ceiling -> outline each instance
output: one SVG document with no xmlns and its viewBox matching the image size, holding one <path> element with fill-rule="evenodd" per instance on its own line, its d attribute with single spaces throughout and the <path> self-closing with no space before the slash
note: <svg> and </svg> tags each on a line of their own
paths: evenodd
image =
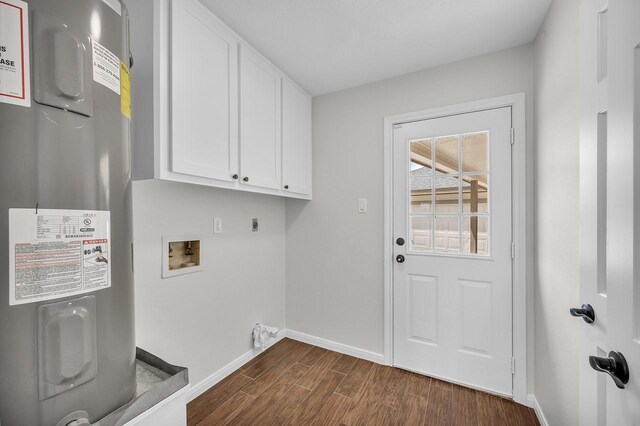
<svg viewBox="0 0 640 426">
<path fill-rule="evenodd" d="M 552 0 L 200 0 L 214 13 L 312 95 L 319 95 L 419 70 L 528 43 L 533 40 Z"/>
</svg>

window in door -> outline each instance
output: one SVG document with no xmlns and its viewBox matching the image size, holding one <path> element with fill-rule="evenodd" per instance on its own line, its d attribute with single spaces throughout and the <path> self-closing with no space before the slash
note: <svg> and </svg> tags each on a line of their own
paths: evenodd
<svg viewBox="0 0 640 426">
<path fill-rule="evenodd" d="M 409 214 L 409 232 L 410 238 L 409 251 L 415 254 L 453 254 L 473 256 L 488 256 L 490 252 L 490 221 L 489 198 L 490 189 L 489 144 L 489 132 L 477 132 L 408 141 L 410 145 Z"/>
</svg>

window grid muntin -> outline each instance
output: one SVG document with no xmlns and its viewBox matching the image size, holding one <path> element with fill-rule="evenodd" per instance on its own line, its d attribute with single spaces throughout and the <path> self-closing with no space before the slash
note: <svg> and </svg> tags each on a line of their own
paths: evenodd
<svg viewBox="0 0 640 426">
<path fill-rule="evenodd" d="M 429 141 L 431 157 L 431 200 L 430 213 L 412 213 L 411 172 L 409 167 L 408 180 L 408 209 L 407 234 L 409 238 L 407 252 L 412 254 L 433 255 L 453 255 L 467 257 L 487 258 L 491 256 L 491 226 L 492 198 L 490 194 L 491 170 L 492 166 L 490 152 L 490 130 L 485 130 L 426 138 L 408 140 L 408 161 L 411 165 L 412 143 Z M 463 234 L 464 220 L 471 217 L 487 218 L 487 254 L 463 253 Z M 467 135 L 480 134 L 486 134 L 486 172 L 476 171 L 464 172 L 463 155 L 463 137 Z M 463 187 L 464 177 L 486 176 L 487 182 L 487 213 L 470 212 L 464 213 L 464 198 Z M 458 202 L 457 213 L 437 213 L 436 195 L 437 189 L 437 173 L 446 176 L 451 176 L 457 179 Z M 436 251 L 437 217 L 457 217 L 458 251 L 454 253 Z M 457 137 L 457 173 L 436 172 L 436 143 L 438 139 L 450 138 Z M 413 217 L 431 217 L 431 251 L 414 250 L 412 221 Z"/>
</svg>

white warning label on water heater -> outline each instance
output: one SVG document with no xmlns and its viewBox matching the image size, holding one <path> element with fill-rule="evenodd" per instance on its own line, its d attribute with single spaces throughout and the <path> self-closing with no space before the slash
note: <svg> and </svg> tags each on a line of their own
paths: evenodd
<svg viewBox="0 0 640 426">
<path fill-rule="evenodd" d="M 119 95 L 120 93 L 120 59 L 114 54 L 95 40 L 93 40 L 92 43 L 93 67 L 93 80 L 101 84 L 110 89 Z"/>
<path fill-rule="evenodd" d="M 16 0 L 0 0 L 0 102 L 28 107 L 31 105 L 29 63 L 29 52 L 28 5 L 24 1 Z"/>
<path fill-rule="evenodd" d="M 10 277 L 9 296 L 10 305 L 17 305 L 61 298 L 90 292 L 110 287 L 111 283 L 110 242 L 110 213 L 106 211 L 9 209 L 9 273 Z"/>
</svg>

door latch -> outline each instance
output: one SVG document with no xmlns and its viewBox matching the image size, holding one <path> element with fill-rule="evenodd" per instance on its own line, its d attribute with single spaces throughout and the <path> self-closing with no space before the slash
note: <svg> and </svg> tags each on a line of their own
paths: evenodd
<svg viewBox="0 0 640 426">
<path fill-rule="evenodd" d="M 569 312 L 572 316 L 577 317 L 582 317 L 586 323 L 591 324 L 595 321 L 595 312 L 593 308 L 590 304 L 584 304 L 579 308 L 570 308 Z"/>
<path fill-rule="evenodd" d="M 612 378 L 619 389 L 624 389 L 629 380 L 629 370 L 628 365 L 623 355 L 619 352 L 611 351 L 606 358 L 604 357 L 590 356 L 589 361 L 590 365 L 594 370 L 607 373 Z"/>
</svg>

